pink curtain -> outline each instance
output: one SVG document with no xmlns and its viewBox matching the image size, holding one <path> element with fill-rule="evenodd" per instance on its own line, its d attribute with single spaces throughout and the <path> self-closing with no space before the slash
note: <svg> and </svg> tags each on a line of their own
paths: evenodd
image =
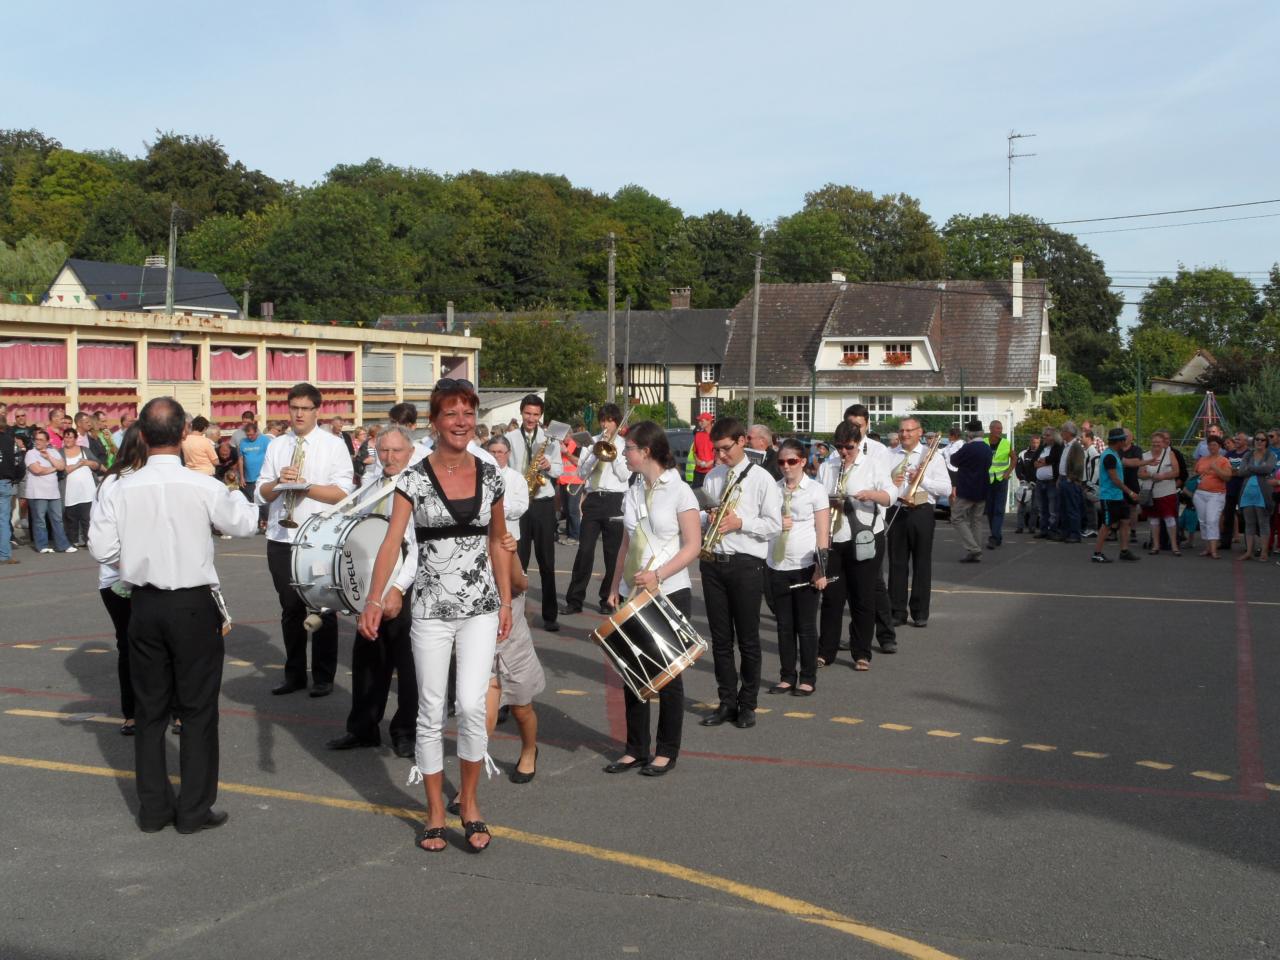
<svg viewBox="0 0 1280 960">
<path fill-rule="evenodd" d="M 101 343 L 79 343 L 78 348 L 78 377 L 82 380 L 136 380 L 135 346 L 131 344 Z"/>
<path fill-rule="evenodd" d="M 65 379 L 67 375 L 67 355 L 65 342 L 55 341 L 11 340 L 0 342 L 0 379 L 20 380 L 35 379 Z"/>
<path fill-rule="evenodd" d="M 343 414 L 349 416 L 353 411 L 353 403 L 349 400 L 335 400 L 322 402 L 320 412 L 322 416 L 326 415 Z"/>
<path fill-rule="evenodd" d="M 115 400 L 99 401 L 88 399 L 82 399 L 81 408 L 91 413 L 103 412 L 107 419 L 108 423 L 113 430 L 119 426 L 120 418 L 124 415 L 136 416 L 138 408 L 137 402 L 132 400 Z M 110 391 L 99 391 L 95 390 L 93 394 L 99 396 L 108 395 Z"/>
<path fill-rule="evenodd" d="M 289 416 L 288 407 L 288 403 L 285 398 L 269 400 L 268 405 L 268 417 L 272 419 L 287 419 Z"/>
<path fill-rule="evenodd" d="M 316 378 L 318 382 L 354 382 L 354 354 L 349 352 L 317 351 L 316 368 Z"/>
<path fill-rule="evenodd" d="M 256 352 L 254 348 L 239 350 L 228 347 L 215 347 L 210 350 L 210 376 L 213 381 L 256 381 L 258 376 Z"/>
<path fill-rule="evenodd" d="M 308 374 L 307 352 L 303 351 L 291 351 L 271 349 L 268 352 L 268 380 L 280 382 L 301 382 L 307 380 Z"/>
<path fill-rule="evenodd" d="M 190 381 L 195 380 L 195 348 L 187 346 L 148 344 L 148 376 L 150 381 Z"/>
<path fill-rule="evenodd" d="M 34 426 L 47 427 L 50 415 L 55 410 L 64 412 L 67 404 L 61 399 L 55 401 L 43 402 L 39 400 L 33 400 L 16 403 L 10 400 L 4 393 L 0 391 L 0 400 L 4 400 L 9 403 L 9 417 L 12 424 L 15 413 L 26 412 L 28 426 Z M 22 393 L 27 396 L 39 396 L 47 394 L 51 396 L 64 397 L 63 392 L 57 390 L 23 389 Z"/>
<path fill-rule="evenodd" d="M 256 402 L 219 400 L 215 399 L 211 400 L 211 420 L 219 425 L 226 426 L 231 425 L 237 428 L 241 421 L 241 413 L 247 409 L 256 409 Z"/>
</svg>

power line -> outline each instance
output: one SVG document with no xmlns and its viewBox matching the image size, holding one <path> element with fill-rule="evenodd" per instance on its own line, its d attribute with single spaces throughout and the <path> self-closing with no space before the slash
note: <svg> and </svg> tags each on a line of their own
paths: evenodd
<svg viewBox="0 0 1280 960">
<path fill-rule="evenodd" d="M 1233 222 L 1280 217 L 1280 213 L 1275 213 L 1244 217 L 1226 218 L 1136 227 L 1091 231 L 1076 232 L 1072 235 L 1079 236 L 1161 229 L 1227 222 Z"/>
<path fill-rule="evenodd" d="M 1148 213 L 1132 214 L 1047 222 L 1051 226 L 1093 222 L 1107 221 L 1162 216 L 1194 212 L 1202 212 L 1214 210 L 1280 203 L 1280 199 L 1275 199 L 1218 205 Z"/>
</svg>

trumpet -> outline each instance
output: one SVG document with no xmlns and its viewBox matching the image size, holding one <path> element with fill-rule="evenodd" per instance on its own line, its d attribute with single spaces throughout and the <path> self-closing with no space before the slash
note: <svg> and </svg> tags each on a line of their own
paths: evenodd
<svg viewBox="0 0 1280 960">
<path fill-rule="evenodd" d="M 927 468 L 939 446 L 941 435 L 937 433 L 930 442 L 927 449 L 916 470 L 916 474 L 902 498 L 908 506 L 919 506 L 928 502 L 928 495 L 920 489 Z M 901 471 L 895 468 L 895 483 L 900 483 L 906 472 L 906 457 L 899 465 Z"/>
<path fill-rule="evenodd" d="M 604 436 L 593 444 L 592 451 L 598 461 L 606 463 L 616 461 L 618 454 L 615 443 L 616 438 L 625 428 L 634 409 L 630 408 L 627 412 L 622 421 L 617 427 L 610 431 L 606 431 Z"/>
<path fill-rule="evenodd" d="M 700 560 L 711 560 L 717 547 L 727 532 L 721 529 L 722 521 L 725 516 L 736 508 L 741 498 L 742 490 L 740 483 L 735 483 L 730 487 L 726 488 L 720 502 L 714 510 L 714 518 L 709 520 L 707 531 L 703 538 L 703 543 L 699 553 Z"/>
<path fill-rule="evenodd" d="M 293 520 L 293 513 L 296 508 L 300 491 L 288 490 L 285 496 L 284 516 L 279 521 L 280 526 L 289 529 L 297 528 L 298 524 Z M 290 465 L 301 474 L 305 460 L 305 445 L 302 438 L 295 438 L 295 447 Z"/>
</svg>

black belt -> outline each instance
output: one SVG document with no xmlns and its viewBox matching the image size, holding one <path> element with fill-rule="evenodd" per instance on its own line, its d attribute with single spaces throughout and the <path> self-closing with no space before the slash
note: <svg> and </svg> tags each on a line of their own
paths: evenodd
<svg viewBox="0 0 1280 960">
<path fill-rule="evenodd" d="M 735 560 L 744 559 L 755 561 L 760 563 L 764 563 L 766 559 L 747 554 L 727 554 L 713 553 L 710 558 L 710 562 L 721 564 L 731 563 Z"/>
<path fill-rule="evenodd" d="M 415 527 L 415 534 L 418 542 L 437 540 L 485 536 L 488 532 L 486 527 L 480 527 L 467 524 L 453 524 L 439 527 L 427 527 L 419 526 Z"/>
<path fill-rule="evenodd" d="M 175 594 L 186 593 L 196 591 L 203 591 L 208 592 L 212 590 L 212 586 L 208 584 L 194 587 L 182 588 L 163 588 L 147 584 L 143 585 L 131 587 L 132 592 L 152 592 L 170 594 Z"/>
<path fill-rule="evenodd" d="M 608 491 L 598 490 L 596 491 L 589 491 L 587 496 L 616 496 L 621 497 L 625 491 Z"/>
</svg>

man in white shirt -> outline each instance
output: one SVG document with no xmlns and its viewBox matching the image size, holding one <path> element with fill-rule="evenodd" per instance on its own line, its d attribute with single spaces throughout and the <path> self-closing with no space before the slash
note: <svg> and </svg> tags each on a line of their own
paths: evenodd
<svg viewBox="0 0 1280 960">
<path fill-rule="evenodd" d="M 346 724 L 346 734 L 326 742 L 329 749 L 342 750 L 381 745 L 380 724 L 384 715 L 393 674 L 397 674 L 397 710 L 388 724 L 393 751 L 400 758 L 413 758 L 418 706 L 418 690 L 410 636 L 411 614 L 411 592 L 417 568 L 417 544 L 412 525 L 405 530 L 406 557 L 400 571 L 382 600 L 383 615 L 376 639 L 371 641 L 358 634 L 354 642 L 352 662 L 352 701 Z M 389 516 L 394 489 L 379 497 L 374 496 L 373 489 L 406 470 L 414 451 L 414 443 L 407 427 L 393 422 L 382 429 L 376 443 L 377 457 L 384 470 L 376 481 L 366 480 L 362 491 L 361 512 Z"/>
<path fill-rule="evenodd" d="M 352 460 L 342 439 L 327 430 L 316 430 L 322 398 L 320 392 L 309 383 L 296 384 L 289 392 L 287 402 L 292 430 L 272 441 L 264 460 L 255 494 L 258 503 L 269 505 L 267 521 L 268 564 L 282 610 L 281 622 L 286 659 L 284 682 L 272 689 L 273 695 L 287 694 L 307 688 L 307 635 L 303 624 L 309 612 L 293 585 L 292 541 L 297 530 L 326 505 L 339 502 L 354 488 Z M 313 634 L 311 697 L 322 697 L 331 693 L 337 666 L 338 635 L 336 613 L 331 611 L 321 616 L 321 626 Z M 301 444 L 300 466 L 295 466 L 295 452 Z M 277 489 L 282 483 L 296 487 L 290 491 Z"/>
<path fill-rule="evenodd" d="M 699 563 L 707 613 L 712 635 L 712 647 L 719 698 L 718 708 L 700 722 L 705 726 L 717 726 L 729 721 L 743 729 L 754 726 L 761 667 L 759 620 L 769 542 L 781 532 L 782 496 L 770 473 L 746 459 L 746 427 L 736 418 L 722 418 L 713 424 L 710 435 L 718 464 L 707 474 L 702 487 L 710 502 L 718 506 L 703 512 L 702 522 L 708 536 L 703 545 L 713 556 Z M 735 663 L 735 638 L 741 655 L 741 672 Z M 713 525 L 717 530 L 714 541 L 711 536 Z"/>
<path fill-rule="evenodd" d="M 215 479 L 184 468 L 178 454 L 186 420 L 181 406 L 170 397 L 152 399 L 142 410 L 139 427 L 150 452 L 145 466 L 117 481 L 93 507 L 88 549 L 99 563 L 117 565 L 121 582 L 132 587 L 128 653 L 135 700 L 135 761 L 140 830 L 156 833 L 172 822 L 181 834 L 223 825 L 228 815 L 213 810 L 218 781 L 218 699 L 223 668 L 224 647 L 211 528 L 244 538 L 254 534 L 258 512 L 244 497 Z M 165 734 L 171 710 L 183 723 L 180 751 L 181 787 L 177 796 L 167 774 Z"/>
<path fill-rule="evenodd" d="M 521 430 L 505 435 L 511 444 L 510 468 L 527 477 L 530 460 L 538 458 L 535 468 L 545 481 L 531 498 L 529 510 L 520 518 L 518 555 L 522 568 L 528 572 L 531 552 L 536 558 L 540 577 L 543 628 L 550 632 L 559 632 L 557 593 L 554 568 L 557 519 L 555 505 L 555 479 L 563 474 L 563 461 L 559 442 L 547 442 L 546 430 L 541 425 L 544 403 L 541 397 L 531 393 L 521 400 Z"/>
<path fill-rule="evenodd" d="M 617 435 L 623 414 L 616 404 L 606 403 L 599 410 L 602 432 L 592 439 L 595 443 L 609 438 L 618 455 L 611 461 L 600 461 L 594 454 L 594 443 L 582 452 L 579 463 L 579 476 L 585 479 L 587 489 L 582 510 L 578 549 L 574 562 L 571 581 L 560 613 L 567 615 L 581 612 L 593 569 L 597 539 L 603 539 L 604 573 L 599 592 L 599 610 L 604 614 L 611 612 L 607 602 L 623 531 L 623 497 L 632 476 L 621 453 L 622 437 Z"/>
<path fill-rule="evenodd" d="M 913 627 L 926 627 L 930 611 L 932 550 L 935 528 L 935 506 L 938 498 L 950 495 L 952 487 L 950 474 L 941 457 L 936 455 L 928 462 L 914 504 L 906 495 L 921 469 L 928 448 L 921 441 L 923 435 L 921 421 L 909 416 L 898 426 L 902 442 L 901 451 L 892 463 L 891 475 L 898 492 L 896 502 L 889 508 L 888 525 L 889 582 L 888 589 L 895 625 L 906 624 L 909 611 Z"/>
</svg>

